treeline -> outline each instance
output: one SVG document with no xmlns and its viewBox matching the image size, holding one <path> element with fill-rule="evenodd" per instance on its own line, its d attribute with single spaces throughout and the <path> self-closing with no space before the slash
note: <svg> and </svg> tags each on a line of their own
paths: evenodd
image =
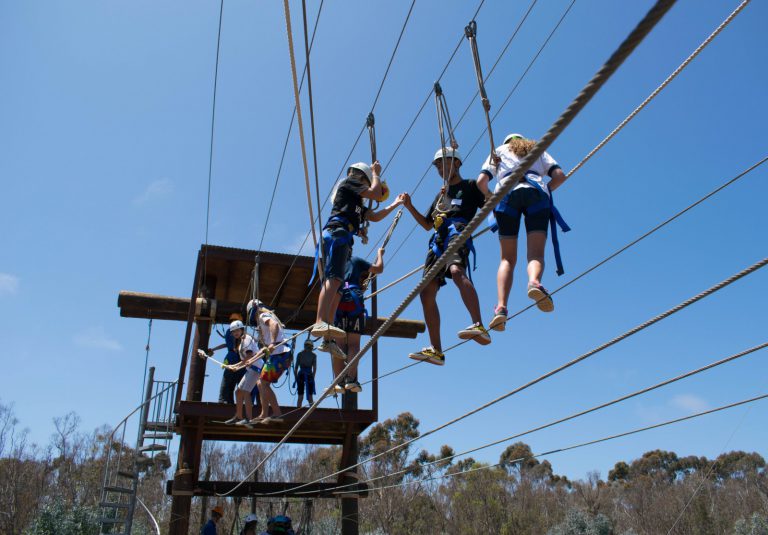
<svg viewBox="0 0 768 535">
<path fill-rule="evenodd" d="M 383 452 L 419 436 L 419 421 L 406 413 L 373 426 L 360 442 L 361 459 L 374 459 L 362 468 L 362 479 L 375 479 L 368 497 L 360 500 L 361 535 L 457 534 L 635 535 L 682 534 L 768 535 L 768 477 L 765 459 L 757 453 L 734 451 L 710 459 L 654 449 L 634 461 L 618 461 L 603 480 L 596 472 L 577 482 L 556 474 L 550 461 L 534 459 L 529 446 L 521 442 L 508 446 L 493 467 L 468 457 L 453 457 L 455 451 L 447 445 L 434 453 L 406 446 L 392 453 Z M 0 404 L 0 533 L 11 535 L 96 535 L 103 461 L 109 448 L 117 449 L 107 427 L 84 433 L 75 414 L 54 419 L 55 432 L 46 446 L 33 445 L 8 406 Z M 335 499 L 314 499 L 309 523 L 304 499 L 208 500 L 207 504 L 224 506 L 225 514 L 219 533 L 239 533 L 239 522 L 254 506 L 261 519 L 286 511 L 293 519 L 297 533 L 334 534 L 340 531 L 339 507 Z M 257 475 L 261 481 L 309 481 L 337 470 L 341 451 L 337 447 L 284 447 Z M 210 470 L 210 480 L 239 480 L 244 478 L 267 451 L 257 444 L 205 443 L 201 476 Z M 139 494 L 166 531 L 170 513 L 170 498 L 164 495 L 164 484 L 173 473 L 167 461 L 144 464 Z M 190 533 L 197 533 L 203 519 L 202 499 L 195 499 Z M 155 533 L 147 516 L 137 511 L 134 534 Z"/>
</svg>

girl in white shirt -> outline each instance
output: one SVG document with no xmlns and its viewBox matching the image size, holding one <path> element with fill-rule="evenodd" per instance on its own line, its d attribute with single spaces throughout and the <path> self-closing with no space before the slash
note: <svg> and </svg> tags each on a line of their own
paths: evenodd
<svg viewBox="0 0 768 535">
<path fill-rule="evenodd" d="M 544 266 L 544 250 L 547 239 L 548 226 L 552 215 L 550 193 L 565 182 L 566 176 L 555 160 L 545 151 L 495 209 L 494 213 L 498 226 L 501 254 L 501 259 L 497 275 L 497 305 L 488 328 L 500 331 L 504 330 L 508 314 L 507 306 L 517 257 L 517 240 L 521 216 L 524 216 L 527 238 L 527 271 L 528 277 L 527 296 L 536 301 L 538 308 L 546 313 L 554 310 L 554 304 L 549 294 L 541 284 Z M 499 160 L 492 162 L 489 155 L 477 180 L 478 187 L 489 198 L 488 180 L 498 178 L 494 191 L 498 191 L 535 145 L 537 141 L 524 138 L 519 134 L 510 134 L 504 139 L 504 144 L 495 150 Z"/>
</svg>

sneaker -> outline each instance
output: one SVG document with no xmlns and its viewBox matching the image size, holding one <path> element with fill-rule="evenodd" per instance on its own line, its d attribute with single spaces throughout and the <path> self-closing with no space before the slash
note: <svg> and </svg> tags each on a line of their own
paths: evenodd
<svg viewBox="0 0 768 535">
<path fill-rule="evenodd" d="M 319 351 L 327 352 L 330 353 L 332 357 L 342 360 L 346 360 L 346 355 L 341 349 L 335 341 L 331 339 L 324 339 L 318 348 Z"/>
<path fill-rule="evenodd" d="M 489 329 L 497 331 L 504 331 L 507 320 L 508 311 L 506 307 L 501 306 L 497 306 L 494 310 L 494 315 L 489 324 Z"/>
<path fill-rule="evenodd" d="M 345 391 L 345 389 L 343 385 L 342 384 L 338 384 L 333 387 L 334 394 L 343 394 Z"/>
<path fill-rule="evenodd" d="M 481 323 L 476 323 L 466 328 L 459 331 L 458 333 L 458 337 L 463 340 L 473 340 L 482 345 L 487 345 L 491 343 L 491 337 Z"/>
<path fill-rule="evenodd" d="M 347 378 L 345 381 L 344 386 L 345 390 L 353 392 L 358 393 L 362 392 L 362 387 L 358 381 Z"/>
<path fill-rule="evenodd" d="M 225 425 L 235 425 L 240 420 L 236 416 L 229 419 L 224 422 Z"/>
<path fill-rule="evenodd" d="M 550 312 L 554 311 L 554 304 L 550 295 L 542 285 L 531 282 L 528 285 L 527 296 L 536 302 L 536 306 L 543 312 Z"/>
<path fill-rule="evenodd" d="M 325 322 L 321 321 L 314 324 L 310 332 L 312 337 L 324 337 L 328 335 L 329 324 Z"/>
<path fill-rule="evenodd" d="M 328 325 L 327 335 L 335 339 L 340 339 L 345 340 L 347 336 L 347 332 L 333 325 L 329 324 Z"/>
<path fill-rule="evenodd" d="M 233 425 L 248 427 L 252 427 L 252 426 L 249 420 L 244 418 L 234 423 L 236 424 Z"/>
<path fill-rule="evenodd" d="M 437 350 L 433 347 L 429 346 L 416 353 L 410 353 L 409 358 L 416 360 L 429 362 L 430 363 L 441 366 L 445 364 L 445 357 L 442 352 Z"/>
</svg>

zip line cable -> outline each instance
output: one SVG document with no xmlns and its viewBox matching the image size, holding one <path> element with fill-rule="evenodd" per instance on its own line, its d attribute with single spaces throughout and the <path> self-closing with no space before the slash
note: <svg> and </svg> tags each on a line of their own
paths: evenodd
<svg viewBox="0 0 768 535">
<path fill-rule="evenodd" d="M 458 457 L 463 456 L 514 440 L 542 430 L 547 429 L 588 414 L 592 413 L 674 383 L 762 350 L 768 347 L 768 341 L 758 345 L 685 373 L 615 399 L 533 428 L 528 430 L 505 437 L 462 452 L 453 454 L 431 462 L 420 465 L 421 468 L 441 463 Z M 406 474 L 412 470 L 408 468 L 357 482 L 338 486 L 325 490 L 332 491 L 360 484 L 364 484 L 394 476 Z"/>
<path fill-rule="evenodd" d="M 687 58 L 684 62 L 673 71 L 662 84 L 655 89 L 652 93 L 623 120 L 575 166 L 565 176 L 569 178 L 600 150 L 622 129 L 675 78 L 684 70 L 687 66 L 741 11 L 750 0 L 744 0 Z M 573 4 L 571 4 L 540 49 L 526 70 L 507 96 L 499 111 L 503 108 L 539 55 Z M 414 224 L 408 235 L 401 242 L 390 257 L 390 262 L 418 227 Z M 412 195 L 430 170 L 431 166 L 424 173 L 414 189 Z M 482 137 L 482 133 L 473 147 L 474 148 Z M 479 234 L 472 237 L 477 238 Z M 419 271 L 415 270 L 410 273 Z"/>
<path fill-rule="evenodd" d="M 346 374 L 391 326 L 405 309 L 446 264 L 448 258 L 452 257 L 484 220 L 490 212 L 508 193 L 524 173 L 572 121 L 591 99 L 674 4 L 676 0 L 658 0 L 652 8 L 613 53 L 600 69 L 521 162 L 519 168 L 510 175 L 509 182 L 503 185 L 498 192 L 494 193 L 456 238 L 449 244 L 444 253 L 427 272 L 420 282 L 397 307 L 333 381 L 328 390 L 322 392 L 318 398 L 275 445 L 248 475 L 245 479 L 222 496 L 230 494 L 238 488 L 269 459 L 273 456 L 308 418 Z"/>
<path fill-rule="evenodd" d="M 209 240 L 209 230 L 211 207 L 212 171 L 215 131 L 215 118 L 219 63 L 224 0 L 220 0 L 220 6 L 218 24 L 216 53 L 213 92 L 212 104 L 210 137 L 209 156 L 208 181 L 207 192 L 206 212 L 205 235 L 205 248 L 202 279 L 203 283 L 206 279 L 207 271 L 207 262 L 208 254 L 207 247 Z"/>
<path fill-rule="evenodd" d="M 265 220 L 261 238 L 259 243 L 258 250 L 261 251 L 273 206 L 274 200 L 281 176 L 286 152 L 296 115 L 296 107 L 294 105 L 280 160 L 276 177 L 272 192 L 268 210 Z M 310 53 L 313 46 L 320 17 L 325 0 L 321 0 L 318 10 L 313 29 L 312 36 L 309 47 Z M 307 71 L 307 65 L 305 64 L 299 85 L 299 91 L 303 88 L 305 78 Z"/>
<path fill-rule="evenodd" d="M 744 0 L 689 56 L 678 68 L 674 71 L 642 103 L 599 144 L 592 151 L 597 152 L 600 148 L 617 134 L 626 124 L 661 92 L 673 79 L 677 77 L 698 54 L 741 12 L 751 0 Z M 517 84 L 507 96 L 493 117 L 492 122 L 493 122 L 505 106 L 517 86 Z M 579 168 L 591 158 L 594 153 L 590 153 L 566 176 L 569 176 Z M 468 154 L 471 154 L 484 135 L 485 131 L 483 131 L 478 138 L 470 150 Z"/>
<path fill-rule="evenodd" d="M 535 385 L 563 371 L 657 323 L 748 275 L 758 270 L 768 264 L 768 257 L 760 261 L 664 312 L 648 320 L 618 336 L 526 383 L 488 402 L 423 433 L 417 437 L 408 440 L 387 450 L 343 470 L 307 484 L 317 482 L 347 470 L 353 469 L 392 452 L 403 448 L 415 442 L 442 430 L 486 409 Z"/>
<path fill-rule="evenodd" d="M 463 475 L 482 470 L 486 470 L 500 467 L 506 464 L 513 464 L 527 460 L 581 448 L 605 442 L 682 422 L 759 401 L 768 398 L 768 394 L 761 395 L 686 416 L 651 425 L 585 442 L 532 455 L 522 457 L 493 465 L 485 465 L 467 470 L 428 478 L 424 478 L 387 486 L 375 487 L 368 492 L 404 486 L 408 484 L 421 483 Z M 343 491 L 335 494 L 359 494 L 359 491 Z"/>
</svg>

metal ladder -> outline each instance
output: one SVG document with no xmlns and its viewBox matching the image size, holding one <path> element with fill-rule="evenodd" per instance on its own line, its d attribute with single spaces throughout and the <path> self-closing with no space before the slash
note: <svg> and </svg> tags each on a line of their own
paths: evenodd
<svg viewBox="0 0 768 535">
<path fill-rule="evenodd" d="M 137 497 L 137 492 L 141 473 L 145 471 L 153 464 L 164 470 L 170 466 L 170 458 L 168 452 L 170 442 L 173 438 L 173 411 L 177 381 L 154 381 L 155 368 L 151 366 L 144 396 L 144 402 L 137 407 L 114 428 L 108 442 L 100 503 L 101 515 L 99 519 L 101 526 L 100 534 L 130 534 L 137 502 L 151 515 L 146 507 Z M 139 414 L 138 430 L 135 448 L 130 449 L 125 440 L 126 432 L 129 424 L 137 413 Z"/>
</svg>

